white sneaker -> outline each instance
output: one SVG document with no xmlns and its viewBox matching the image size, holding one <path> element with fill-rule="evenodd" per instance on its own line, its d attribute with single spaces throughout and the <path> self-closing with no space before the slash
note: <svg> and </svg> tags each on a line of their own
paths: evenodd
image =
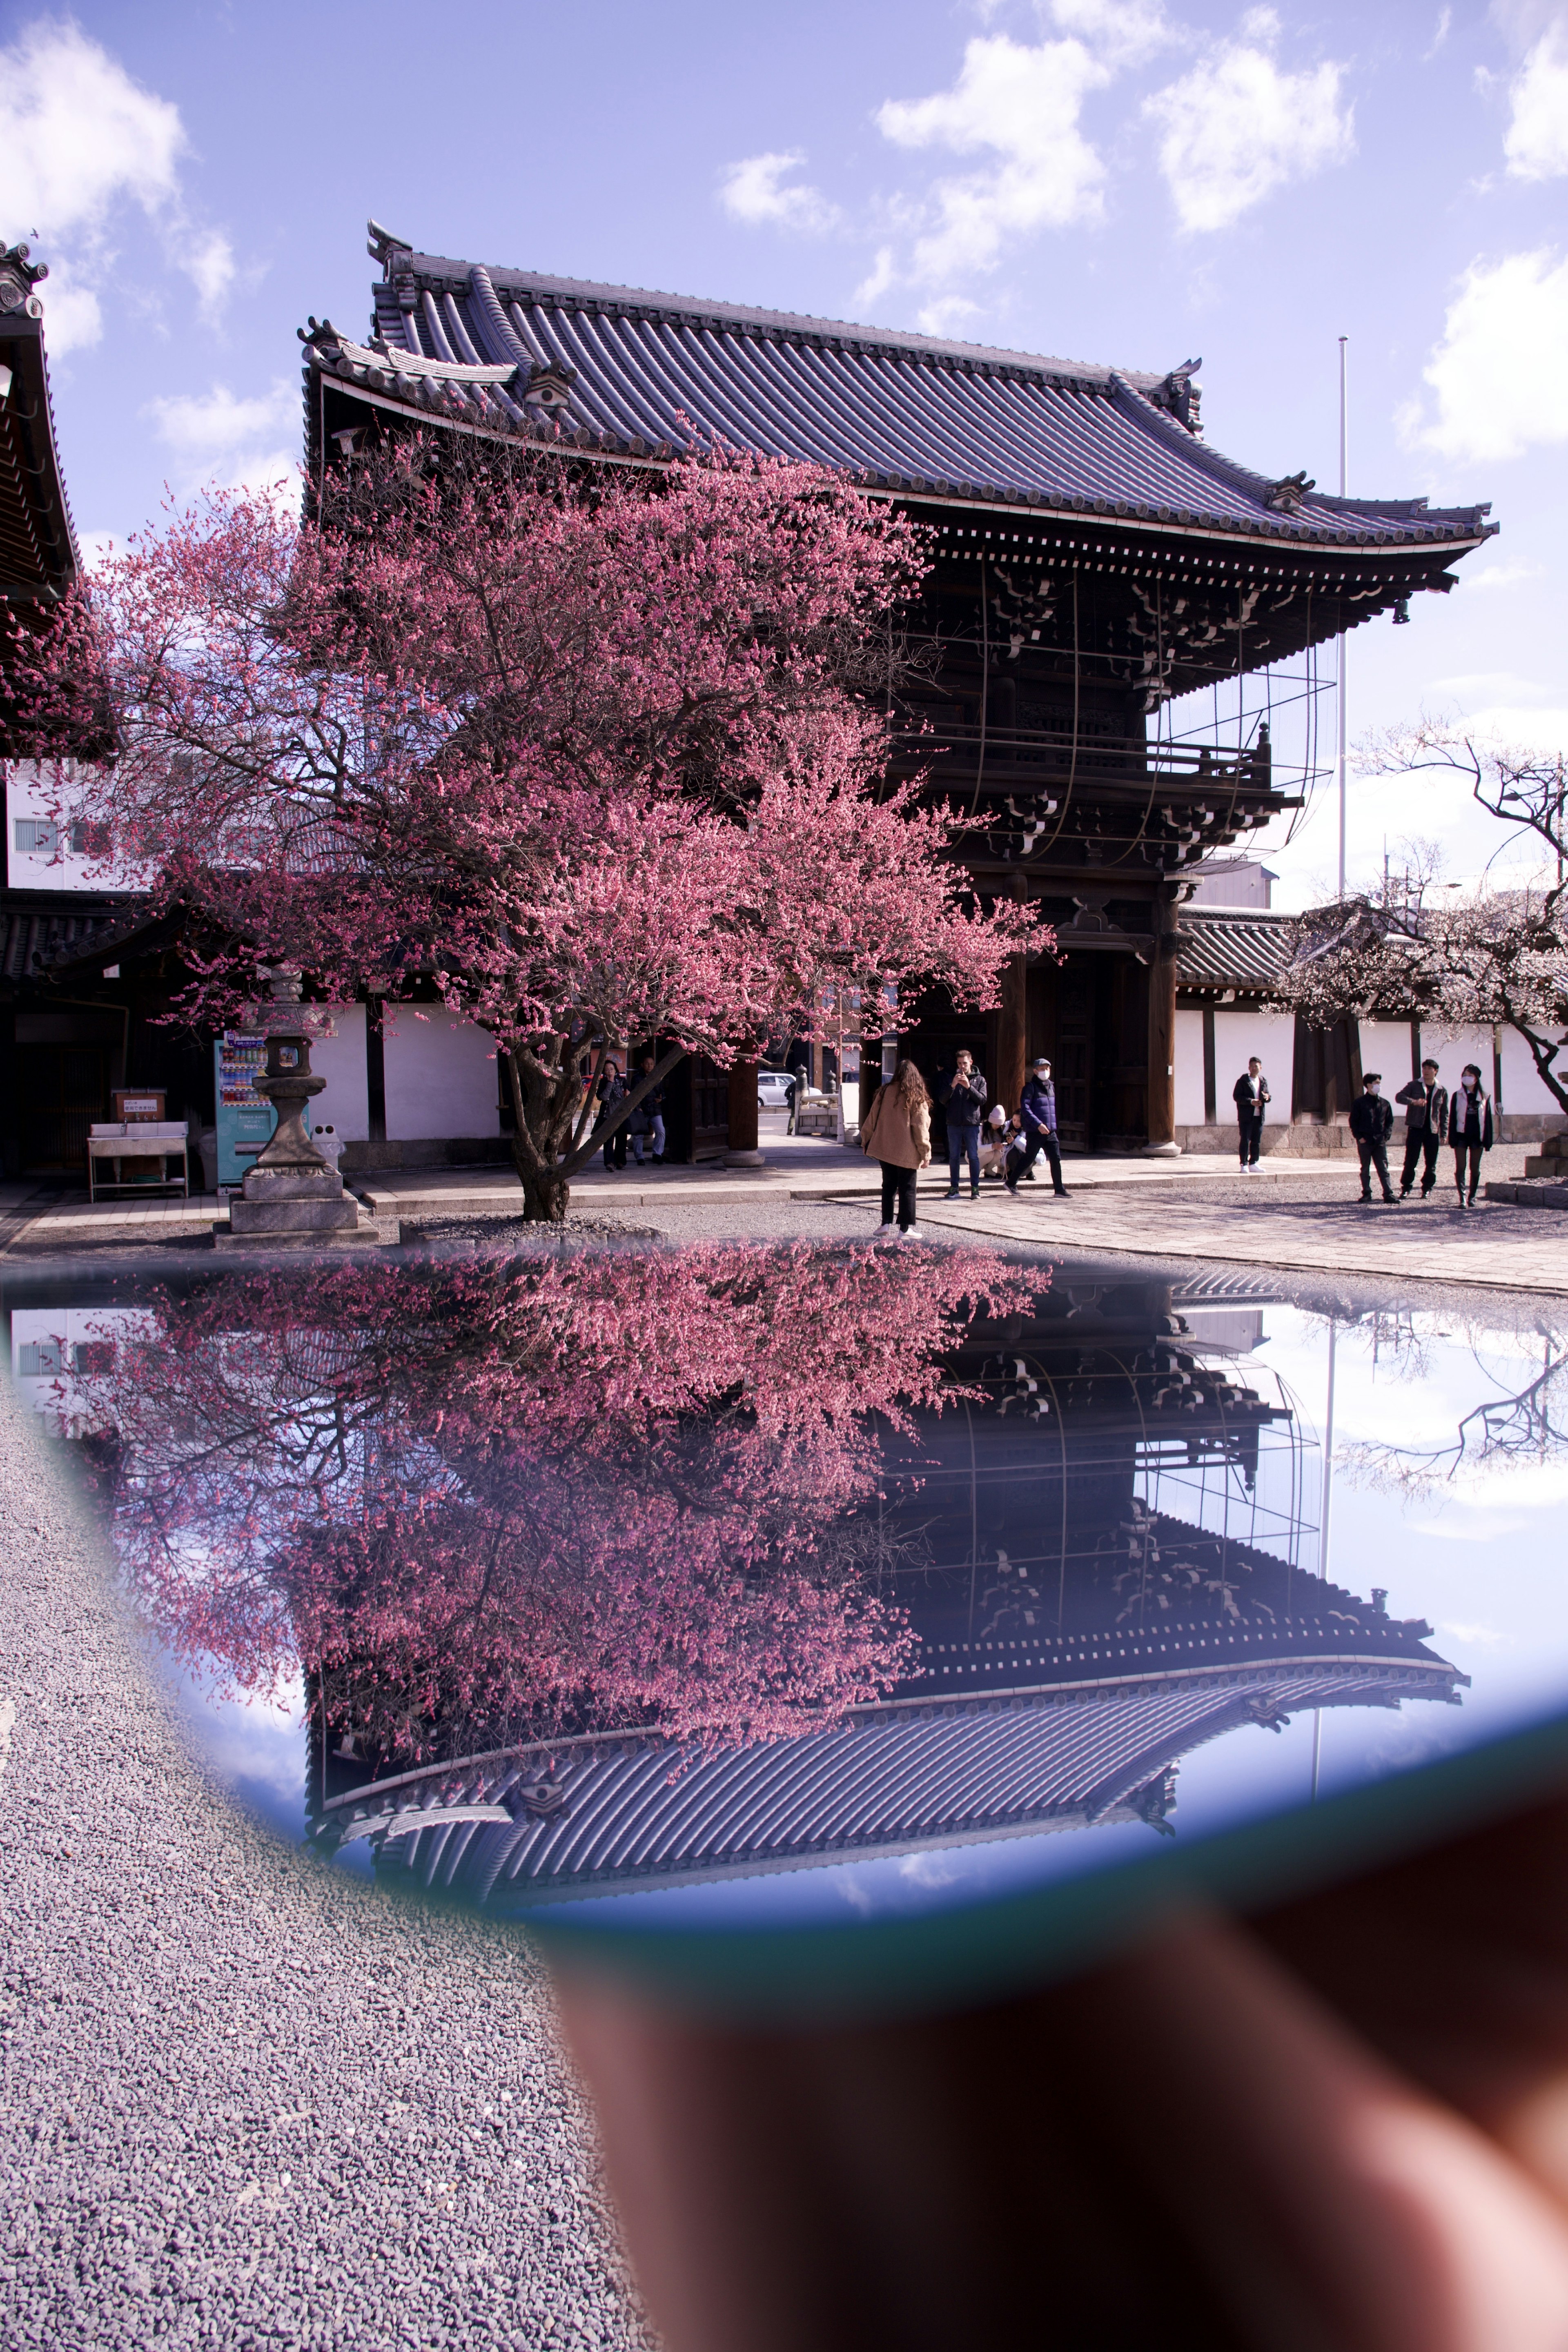
<svg viewBox="0 0 1568 2352">
<path fill-rule="evenodd" d="M 885 1242 L 896 1239 L 899 1234 L 899 1229 L 895 1222 L 889 1221 L 880 1224 L 873 1237 L 875 1242 Z"/>
<path fill-rule="evenodd" d="M 921 1243 L 926 1237 L 919 1225 L 912 1225 L 902 1231 L 901 1239 L 906 1242 Z"/>
</svg>

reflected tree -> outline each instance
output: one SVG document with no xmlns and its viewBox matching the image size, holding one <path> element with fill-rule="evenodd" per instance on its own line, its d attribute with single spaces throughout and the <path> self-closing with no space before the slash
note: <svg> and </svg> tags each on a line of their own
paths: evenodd
<svg viewBox="0 0 1568 2352">
<path fill-rule="evenodd" d="M 944 1260 L 735 1244 L 677 1252 L 268 1276 L 155 1298 L 144 1321 L 114 1336 L 72 1406 L 97 1432 L 118 1555 L 148 1623 L 184 1660 L 217 1662 L 231 1688 L 263 1691 L 305 1670 L 328 1719 L 384 1756 L 416 1759 L 439 1745 L 637 1725 L 698 1740 L 770 1735 L 881 1696 L 910 1667 L 913 1647 L 902 1613 L 887 1596 L 877 1429 L 965 1392 L 942 1378 L 941 1358 L 972 1312 L 1013 1312 L 1040 1288 L 982 1252 Z"/>
</svg>

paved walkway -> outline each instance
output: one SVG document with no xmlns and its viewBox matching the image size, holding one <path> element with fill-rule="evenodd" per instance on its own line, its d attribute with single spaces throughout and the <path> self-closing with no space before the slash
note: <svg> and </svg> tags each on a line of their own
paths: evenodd
<svg viewBox="0 0 1568 2352">
<path fill-rule="evenodd" d="M 1430 1203 L 1361 1206 L 1351 1185 L 1342 1200 L 1192 1198 L 1189 1193 L 1079 1190 L 1074 1182 L 1071 1198 L 1059 1202 L 1047 1188 L 1010 1200 L 921 1203 L 921 1229 L 934 1232 L 961 1231 L 1083 1252 L 1198 1259 L 1289 1270 L 1568 1296 L 1568 1219 L 1552 1211 L 1524 1211 L 1487 1203 L 1462 1212 L 1436 1193 Z"/>
<path fill-rule="evenodd" d="M 1562 1213 L 1488 1202 L 1460 1213 L 1441 1186 L 1428 1204 L 1359 1207 L 1359 1172 L 1353 1160 L 1272 1157 L 1245 1181 L 1228 1154 L 1171 1159 L 1076 1159 L 1066 1162 L 1071 1199 L 1058 1202 L 1043 1177 L 1010 1202 L 992 1184 L 976 1203 L 945 1202 L 946 1171 L 933 1168 L 921 1175 L 920 1215 L 926 1229 L 1025 1241 L 1073 1253 L 1203 1259 L 1309 1274 L 1327 1273 L 1568 1295 L 1568 1219 Z M 607 1172 L 596 1162 L 572 1183 L 574 1213 L 643 1220 L 671 1232 L 735 1231 L 752 1211 L 771 1226 L 791 1203 L 874 1219 L 879 1177 L 855 1148 L 782 1134 L 763 1135 L 766 1165 L 753 1171 L 704 1165 Z M 142 1244 L 206 1232 L 226 1222 L 226 1207 L 211 1197 L 132 1208 L 40 1195 L 34 1205 L 14 1186 L 0 1192 L 0 1254 L 67 1253 L 83 1244 L 131 1239 Z M 416 1229 L 423 1223 L 517 1219 L 521 1188 L 509 1168 L 396 1171 L 357 1181 L 355 1187 L 376 1216 Z M 1519 1177 L 1530 1146 L 1501 1146 L 1488 1160 L 1489 1180 Z"/>
</svg>

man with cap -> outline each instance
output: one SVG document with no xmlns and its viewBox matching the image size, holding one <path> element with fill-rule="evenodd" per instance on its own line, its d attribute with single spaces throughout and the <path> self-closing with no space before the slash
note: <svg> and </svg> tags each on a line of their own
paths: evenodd
<svg viewBox="0 0 1568 2352">
<path fill-rule="evenodd" d="M 1033 1072 L 1025 1087 L 1019 1111 L 1026 1148 L 1022 1155 L 1015 1155 L 1006 1181 L 1008 1192 L 1016 1196 L 1019 1180 L 1026 1175 L 1033 1181 L 1033 1163 L 1042 1150 L 1046 1152 L 1051 1168 L 1055 1194 L 1067 1198 L 1067 1189 L 1063 1183 L 1057 1125 L 1056 1105 L 1050 1062 L 1043 1056 L 1035 1062 Z"/>
</svg>

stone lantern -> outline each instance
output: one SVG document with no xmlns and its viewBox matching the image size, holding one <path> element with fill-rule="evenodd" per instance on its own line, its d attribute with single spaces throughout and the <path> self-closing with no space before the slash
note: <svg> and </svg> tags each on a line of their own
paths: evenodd
<svg viewBox="0 0 1568 2352">
<path fill-rule="evenodd" d="M 303 1124 L 306 1106 L 327 1084 L 310 1070 L 309 1037 L 301 1027 L 273 1028 L 268 1035 L 266 1073 L 256 1080 L 256 1090 L 275 1104 L 278 1127 L 245 1177 L 239 1196 L 231 1202 L 229 1234 L 214 1234 L 215 1246 L 220 1249 L 256 1246 L 298 1248 L 376 1244 L 383 1238 L 371 1220 L 362 1222 L 359 1203 L 344 1192 L 342 1178 L 312 1144 Z"/>
</svg>

